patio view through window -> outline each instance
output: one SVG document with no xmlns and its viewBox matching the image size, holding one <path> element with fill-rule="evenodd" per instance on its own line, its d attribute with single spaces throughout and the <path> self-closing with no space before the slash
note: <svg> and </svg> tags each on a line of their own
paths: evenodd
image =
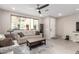
<svg viewBox="0 0 79 59">
<path fill-rule="evenodd" d="M 11 15 L 11 29 L 21 29 L 34 30 L 34 29 L 37 30 L 39 29 L 38 24 L 38 20 L 30 18 L 23 17 L 17 16 L 15 16 Z"/>
</svg>

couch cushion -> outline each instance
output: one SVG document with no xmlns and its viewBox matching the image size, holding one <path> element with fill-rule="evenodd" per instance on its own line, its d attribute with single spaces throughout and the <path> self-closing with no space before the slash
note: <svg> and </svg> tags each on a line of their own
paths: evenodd
<svg viewBox="0 0 79 59">
<path fill-rule="evenodd" d="M 8 38 L 7 39 L 0 41 L 0 47 L 4 47 L 13 45 L 14 44 L 12 40 L 13 39 Z"/>
</svg>

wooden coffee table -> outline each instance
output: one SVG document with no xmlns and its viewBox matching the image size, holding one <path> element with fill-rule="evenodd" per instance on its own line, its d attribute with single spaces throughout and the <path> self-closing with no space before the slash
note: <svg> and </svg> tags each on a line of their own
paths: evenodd
<svg viewBox="0 0 79 59">
<path fill-rule="evenodd" d="M 36 46 L 45 44 L 46 46 L 46 39 L 42 38 L 30 38 L 28 39 L 27 40 L 27 46 L 29 46 L 30 50 L 34 47 Z"/>
</svg>

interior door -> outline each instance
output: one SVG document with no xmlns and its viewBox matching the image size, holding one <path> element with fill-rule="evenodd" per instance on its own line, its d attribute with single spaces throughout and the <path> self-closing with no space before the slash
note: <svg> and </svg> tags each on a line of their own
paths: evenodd
<svg viewBox="0 0 79 59">
<path fill-rule="evenodd" d="M 49 36 L 49 32 L 50 34 L 49 29 L 49 18 L 45 18 L 44 21 L 44 36 L 46 39 L 50 39 Z"/>
<path fill-rule="evenodd" d="M 50 31 L 49 35 L 50 39 L 54 37 L 55 37 L 55 19 L 54 18 L 50 18 L 49 21 L 49 33 Z"/>
<path fill-rule="evenodd" d="M 48 39 L 52 39 L 50 38 L 55 37 L 55 19 L 53 18 L 48 18 L 44 19 L 44 34 L 47 40 Z"/>
</svg>

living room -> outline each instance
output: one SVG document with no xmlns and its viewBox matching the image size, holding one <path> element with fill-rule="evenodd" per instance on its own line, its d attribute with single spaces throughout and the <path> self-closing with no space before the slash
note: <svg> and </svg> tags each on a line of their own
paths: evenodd
<svg viewBox="0 0 79 59">
<path fill-rule="evenodd" d="M 78 38 L 79 34 L 78 32 L 79 28 L 78 25 L 79 27 L 79 7 L 78 3 L 77 5 L 71 4 L 73 5 L 67 4 L 63 4 L 65 5 L 59 4 L 0 4 L 0 38 L 1 36 L 0 45 L 0 53 L 3 54 L 12 54 L 10 53 L 15 54 L 74 54 L 79 53 L 79 46 L 78 48 L 79 43 L 77 42 L 79 42 Z M 32 48 L 33 45 L 33 50 Z M 7 40 L 4 40 L 5 39 Z M 12 41 L 14 42 L 11 42 Z M 9 43 L 6 43 L 7 42 Z M 70 45 L 67 45 L 68 44 Z"/>
</svg>

